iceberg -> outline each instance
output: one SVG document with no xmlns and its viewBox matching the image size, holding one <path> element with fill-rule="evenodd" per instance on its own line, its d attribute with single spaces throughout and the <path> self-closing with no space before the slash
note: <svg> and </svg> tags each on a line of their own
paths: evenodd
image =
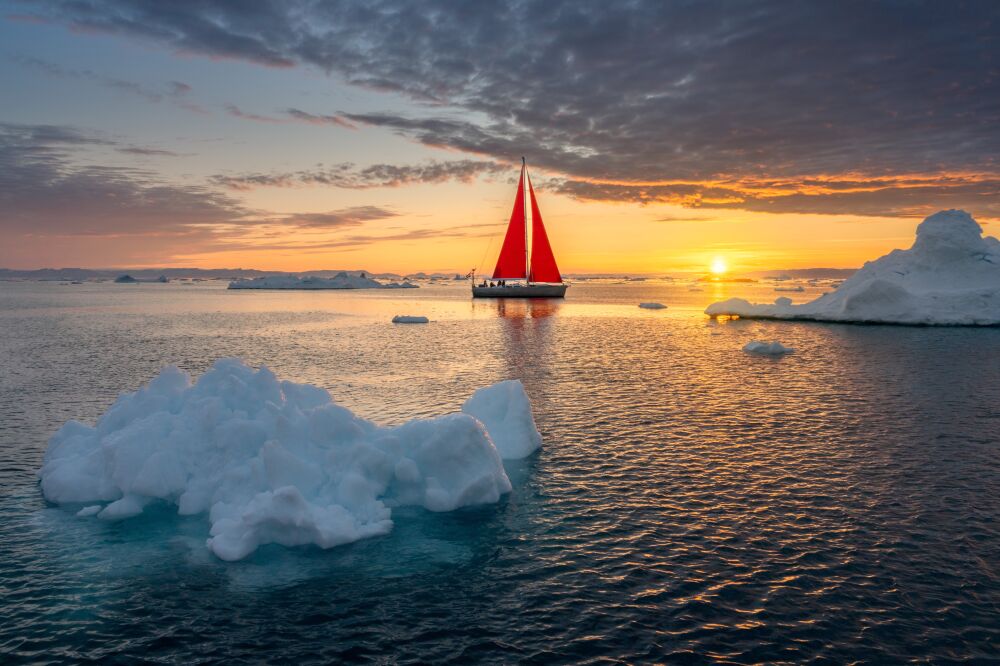
<svg viewBox="0 0 1000 666">
<path fill-rule="evenodd" d="M 414 505 L 433 511 L 450 511 L 465 506 L 494 503 L 512 488 L 501 459 L 524 457 L 541 445 L 528 398 L 520 381 L 507 381 L 476 391 L 459 413 L 411 421 L 397 427 L 381 427 L 334 403 L 328 392 L 318 387 L 279 380 L 268 368 L 252 369 L 236 359 L 222 359 L 194 383 L 188 375 L 171 365 L 137 392 L 122 394 L 93 427 L 70 420 L 51 438 L 38 476 L 46 500 L 73 507 L 79 515 L 114 521 L 139 515 L 152 503 L 173 505 L 181 515 L 207 514 L 210 527 L 207 547 L 222 560 L 241 560 L 263 544 L 334 546 L 390 532 L 392 507 Z"/>
<path fill-rule="evenodd" d="M 462 412 L 475 418 L 484 425 L 502 459 L 517 459 L 526 457 L 540 447 L 542 442 L 541 436 L 535 425 L 528 396 L 519 380 L 506 380 L 490 386 L 478 389 L 462 406 Z"/>
<path fill-rule="evenodd" d="M 401 315 L 397 315 L 392 318 L 392 323 L 415 324 L 424 323 L 428 323 L 429 319 L 425 316 Z"/>
<path fill-rule="evenodd" d="M 787 299 L 779 298 L 772 304 L 752 304 L 743 299 L 735 298 L 711 304 L 705 311 L 710 316 L 736 316 L 745 318 L 926 325 L 1000 325 L 1000 241 L 993 237 L 983 236 L 981 227 L 967 211 L 945 210 L 928 217 L 917 226 L 915 243 L 908 250 L 897 250 L 866 264 L 833 290 L 808 303 L 794 305 Z"/>
<path fill-rule="evenodd" d="M 785 354 L 792 353 L 794 349 L 786 347 L 777 341 L 768 342 L 756 341 L 752 341 L 743 346 L 743 351 L 752 354 L 774 356 L 780 356 Z"/>
<path fill-rule="evenodd" d="M 653 302 L 644 302 L 639 304 L 638 308 L 649 309 L 664 309 L 668 307 L 661 303 Z"/>
<path fill-rule="evenodd" d="M 346 272 L 342 271 L 331 278 L 324 278 L 312 276 L 301 277 L 292 275 L 266 276 L 249 279 L 237 279 L 230 282 L 228 289 L 289 289 L 302 290 L 325 289 L 387 289 L 418 288 L 418 286 L 407 281 L 400 282 L 381 283 L 362 274 L 358 275 L 351 275 Z"/>
</svg>

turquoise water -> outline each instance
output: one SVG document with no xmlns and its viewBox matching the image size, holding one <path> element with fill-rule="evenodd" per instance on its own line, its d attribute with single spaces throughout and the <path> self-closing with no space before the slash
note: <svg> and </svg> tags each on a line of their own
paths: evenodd
<svg viewBox="0 0 1000 666">
<path fill-rule="evenodd" d="M 465 283 L 394 292 L 229 292 L 217 283 L 151 285 L 0 283 L 0 651 L 4 661 L 383 662 L 808 662 L 995 661 L 1000 655 L 1000 330 L 835 325 L 783 322 L 714 322 L 699 314 L 707 303 L 732 296 L 809 298 L 825 287 L 775 295 L 772 285 L 713 285 L 691 292 L 688 284 L 652 282 L 574 284 L 565 302 L 470 301 Z M 324 386 L 339 403 L 385 425 L 455 410 L 475 388 L 510 376 L 524 380 L 545 442 L 538 455 L 507 465 L 515 490 L 499 504 L 437 515 L 415 508 L 394 511 L 395 527 L 390 535 L 332 549 L 265 547 L 238 564 L 216 561 L 205 548 L 206 520 L 157 509 L 119 524 L 80 518 L 43 502 L 34 476 L 49 436 L 68 418 L 93 422 L 121 391 L 136 389 L 169 362 L 199 374 L 221 355 L 270 366 L 280 377 Z M 797 352 L 780 360 L 747 356 L 740 349 L 750 339 L 779 340 Z M 427 314 L 428 326 L 392 326 L 393 314 Z M 639 310 L 641 300 L 667 303 L 667 311 Z"/>
</svg>

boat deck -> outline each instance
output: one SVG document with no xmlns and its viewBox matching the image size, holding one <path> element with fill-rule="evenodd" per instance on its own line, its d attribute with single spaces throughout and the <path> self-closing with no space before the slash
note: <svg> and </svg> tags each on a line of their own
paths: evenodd
<svg viewBox="0 0 1000 666">
<path fill-rule="evenodd" d="M 471 295 L 475 298 L 564 298 L 568 284 L 515 284 L 504 286 L 473 286 Z"/>
</svg>

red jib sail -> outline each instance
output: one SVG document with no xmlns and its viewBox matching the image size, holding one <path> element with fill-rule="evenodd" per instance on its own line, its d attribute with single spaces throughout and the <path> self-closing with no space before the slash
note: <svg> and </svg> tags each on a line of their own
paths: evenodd
<svg viewBox="0 0 1000 666">
<path fill-rule="evenodd" d="M 534 282 L 561 283 L 562 279 L 553 254 L 543 223 L 542 218 L 529 177 L 528 183 L 532 215 L 532 248 L 530 266 L 529 281 Z"/>
<path fill-rule="evenodd" d="M 518 186 L 516 198 L 508 227 L 493 275 L 493 279 L 522 279 L 526 277 L 525 271 L 526 241 L 526 225 L 524 205 L 524 173 L 523 168 Z"/>
</svg>

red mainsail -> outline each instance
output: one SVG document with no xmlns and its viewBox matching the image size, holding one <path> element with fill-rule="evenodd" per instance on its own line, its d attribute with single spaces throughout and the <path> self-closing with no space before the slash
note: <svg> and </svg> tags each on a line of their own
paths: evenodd
<svg viewBox="0 0 1000 666">
<path fill-rule="evenodd" d="M 524 168 L 522 168 L 520 180 L 518 185 L 516 198 L 508 227 L 493 275 L 493 279 L 522 279 L 526 277 L 526 226 L 524 202 Z"/>
<path fill-rule="evenodd" d="M 561 283 L 562 279 L 553 254 L 543 223 L 542 218 L 529 177 L 528 182 L 532 215 L 532 243 L 529 278 L 529 282 Z"/>
</svg>

